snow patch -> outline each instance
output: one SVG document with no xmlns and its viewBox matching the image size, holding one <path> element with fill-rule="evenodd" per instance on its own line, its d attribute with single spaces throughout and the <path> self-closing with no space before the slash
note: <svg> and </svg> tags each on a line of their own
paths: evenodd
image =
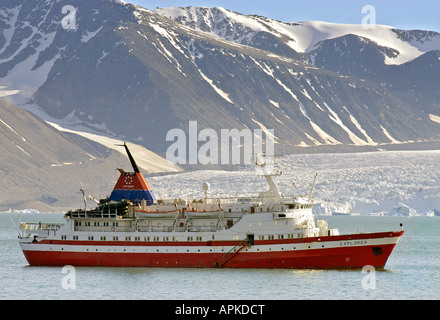
<svg viewBox="0 0 440 320">
<path fill-rule="evenodd" d="M 389 132 L 382 126 L 381 127 L 381 128 L 383 132 L 391 142 L 392 143 L 394 143 L 397 144 L 401 142 L 393 138 Z"/>
<path fill-rule="evenodd" d="M 310 123 L 315 132 L 317 133 L 326 144 L 341 144 L 341 143 L 330 135 L 328 134 L 316 124 L 311 120 L 310 119 Z"/>
<path fill-rule="evenodd" d="M 0 122 L 15 134 L 21 138 L 22 140 L 22 141 L 26 142 L 26 139 L 19 134 L 10 126 L 1 119 L 0 118 Z"/>
<path fill-rule="evenodd" d="M 277 108 L 279 109 L 280 108 L 279 103 L 269 99 L 269 102 Z"/>
<path fill-rule="evenodd" d="M 179 167 L 171 163 L 167 160 L 159 156 L 151 151 L 140 145 L 130 143 L 129 146 L 131 152 L 136 159 L 136 163 L 145 170 L 150 173 L 167 172 L 178 172 L 182 170 Z M 76 129 L 69 129 L 53 122 L 47 122 L 60 131 L 74 133 L 101 144 L 111 149 L 113 149 L 125 155 L 125 150 L 118 146 L 122 143 L 120 139 L 112 138 L 94 133 L 83 131 Z"/>
<path fill-rule="evenodd" d="M 15 146 L 21 150 L 21 151 L 27 155 L 27 156 L 32 157 L 32 156 L 21 147 L 18 145 Z"/>
<path fill-rule="evenodd" d="M 55 38 L 56 32 L 45 35 L 44 40 L 36 49 L 36 52 L 31 56 L 22 62 L 16 65 L 6 76 L 2 78 L 2 83 L 4 91 L 10 90 L 15 91 L 14 95 L 8 97 L 8 100 L 13 104 L 19 106 L 26 103 L 28 99 L 32 96 L 39 87 L 46 81 L 48 74 L 56 60 L 60 57 L 60 53 L 54 56 L 51 60 L 46 62 L 38 68 L 34 69 L 40 53 L 50 46 Z"/>
<path fill-rule="evenodd" d="M 429 116 L 430 120 L 440 124 L 440 116 L 432 115 L 434 114 L 429 114 Z"/>
<path fill-rule="evenodd" d="M 224 99 L 228 102 L 232 104 L 234 104 L 232 100 L 229 98 L 229 94 L 226 93 L 216 86 L 211 79 L 209 79 L 199 68 L 198 70 L 204 80 L 209 83 L 214 90 Z"/>
<path fill-rule="evenodd" d="M 176 34 L 170 30 L 167 30 L 156 24 L 150 23 L 148 24 L 158 33 L 163 37 L 167 39 L 178 51 L 184 55 L 185 55 L 184 51 L 182 49 L 177 43 L 173 37 L 177 37 L 177 34 Z"/>
<path fill-rule="evenodd" d="M 278 138 L 267 129 L 263 124 L 252 118 L 250 119 L 258 125 L 259 125 L 262 130 L 266 135 L 271 137 L 275 144 L 280 142 L 277 142 Z"/>
<path fill-rule="evenodd" d="M 101 30 L 104 27 L 102 26 L 95 31 L 93 32 L 86 31 L 85 34 L 82 35 L 81 40 L 82 43 L 86 43 L 91 39 L 97 35 Z"/>
<path fill-rule="evenodd" d="M 324 106 L 325 105 L 330 113 L 329 118 L 337 124 L 347 133 L 349 137 L 355 145 L 361 145 L 359 146 L 368 145 L 368 143 L 356 135 L 344 124 L 335 111 L 333 111 L 325 102 Z"/>
</svg>

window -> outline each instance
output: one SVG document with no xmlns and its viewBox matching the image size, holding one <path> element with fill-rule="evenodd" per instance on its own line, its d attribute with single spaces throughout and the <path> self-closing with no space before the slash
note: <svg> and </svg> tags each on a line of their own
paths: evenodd
<svg viewBox="0 0 440 320">
<path fill-rule="evenodd" d="M 114 236 L 113 239 L 113 241 L 118 241 L 118 236 Z"/>
<path fill-rule="evenodd" d="M 61 238 L 61 240 L 66 240 L 67 238 L 67 236 L 66 235 L 62 235 Z"/>
<path fill-rule="evenodd" d="M 100 239 L 101 241 L 105 241 L 106 239 L 106 237 L 105 236 L 101 236 Z"/>
<path fill-rule="evenodd" d="M 78 240 L 78 236 L 73 236 L 73 240 Z"/>
<path fill-rule="evenodd" d="M 88 239 L 89 240 L 94 240 L 94 237 L 93 236 L 89 236 Z"/>
</svg>

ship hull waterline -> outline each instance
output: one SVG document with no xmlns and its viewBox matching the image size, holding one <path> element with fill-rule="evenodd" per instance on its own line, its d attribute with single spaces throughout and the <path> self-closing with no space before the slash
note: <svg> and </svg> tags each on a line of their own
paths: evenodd
<svg viewBox="0 0 440 320">
<path fill-rule="evenodd" d="M 176 268 L 180 267 L 193 268 L 266 268 L 289 269 L 359 269 L 369 265 L 377 269 L 384 269 L 387 260 L 404 231 L 317 237 L 297 239 L 257 240 L 251 245 L 237 241 L 195 241 L 191 242 L 157 241 L 153 242 L 135 241 L 89 241 L 43 240 L 37 243 L 27 242 L 22 242 L 21 246 L 28 263 L 32 266 L 61 266 L 70 265 L 74 266 L 113 267 L 167 267 Z"/>
</svg>

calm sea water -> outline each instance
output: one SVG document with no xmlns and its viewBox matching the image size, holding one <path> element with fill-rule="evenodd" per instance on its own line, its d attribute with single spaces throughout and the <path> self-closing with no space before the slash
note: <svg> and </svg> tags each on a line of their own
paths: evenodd
<svg viewBox="0 0 440 320">
<path fill-rule="evenodd" d="M 405 233 L 389 259 L 385 271 L 374 272 L 376 289 L 363 289 L 362 282 L 366 274 L 360 271 L 318 270 L 196 269 L 124 268 L 93 268 L 83 267 L 75 269 L 76 285 L 75 289 L 64 289 L 62 283 L 67 274 L 62 272 L 62 267 L 29 267 L 22 253 L 17 240 L 17 233 L 10 220 L 10 215 L 18 225 L 18 214 L 1 213 L 0 218 L 0 299 L 82 299 L 120 299 L 235 300 L 349 299 L 353 300 L 376 299 L 440 299 L 440 217 L 398 217 L 340 216 L 326 217 L 330 227 L 339 228 L 340 233 L 400 230 L 399 222 L 404 224 Z M 50 222 L 63 222 L 62 214 L 34 214 L 21 214 L 22 221 L 33 222 L 43 221 Z"/>
</svg>

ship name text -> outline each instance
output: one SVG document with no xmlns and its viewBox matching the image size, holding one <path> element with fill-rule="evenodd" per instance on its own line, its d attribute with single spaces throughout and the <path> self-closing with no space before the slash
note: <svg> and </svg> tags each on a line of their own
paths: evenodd
<svg viewBox="0 0 440 320">
<path fill-rule="evenodd" d="M 356 246 L 368 244 L 366 243 L 369 241 L 365 240 L 355 240 L 351 241 L 341 241 L 340 244 L 341 248 L 343 246 Z"/>
</svg>

